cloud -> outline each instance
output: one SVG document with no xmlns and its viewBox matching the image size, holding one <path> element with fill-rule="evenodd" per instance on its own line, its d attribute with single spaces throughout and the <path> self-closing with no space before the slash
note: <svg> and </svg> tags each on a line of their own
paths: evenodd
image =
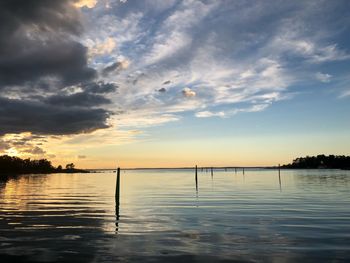
<svg viewBox="0 0 350 263">
<path fill-rule="evenodd" d="M 85 7 L 90 8 L 94 8 L 96 5 L 98 1 L 96 0 L 78 0 L 73 4 L 77 7 L 80 8 Z"/>
<path fill-rule="evenodd" d="M 332 75 L 324 73 L 318 72 L 315 74 L 315 78 L 320 81 L 324 83 L 329 83 L 331 80 Z"/>
<path fill-rule="evenodd" d="M 157 112 L 143 111 L 144 110 L 139 111 L 135 110 L 135 111 L 125 113 L 118 116 L 116 122 L 118 123 L 118 127 L 122 128 L 139 127 L 139 128 L 151 126 L 156 126 L 171 122 L 178 121 L 181 117 L 178 116 L 174 114 L 162 113 L 164 114 L 158 114 Z"/>
<path fill-rule="evenodd" d="M 260 39 L 256 34 L 266 34 L 262 28 L 255 29 L 254 24 L 260 25 L 262 20 L 271 13 L 270 9 L 263 6 L 248 8 L 241 5 L 239 10 L 235 7 L 224 3 L 212 2 L 169 2 L 161 7 L 151 0 L 147 5 L 140 2 L 128 2 L 122 6 L 118 5 L 112 5 L 107 14 L 102 13 L 96 14 L 94 27 L 92 32 L 101 40 L 107 35 L 113 36 L 118 42 L 118 48 L 112 51 L 111 57 L 128 57 L 132 62 L 125 71 L 117 71 L 119 75 L 113 74 L 103 74 L 118 84 L 120 97 L 112 98 L 126 114 L 132 111 L 141 109 L 157 120 L 165 113 L 173 115 L 188 111 L 222 113 L 228 116 L 232 116 L 226 112 L 233 108 L 238 108 L 234 104 L 245 102 L 248 110 L 250 103 L 260 104 L 273 102 L 285 96 L 286 89 L 292 84 L 295 77 L 290 75 L 284 63 L 279 57 L 268 56 L 260 50 L 270 51 L 270 43 L 262 38 L 259 48 L 254 47 L 252 51 L 243 49 L 248 49 L 249 44 Z M 135 116 L 130 114 L 127 118 L 116 118 L 117 125 L 123 125 L 124 121 L 128 123 L 141 123 L 138 118 L 133 122 L 130 118 Z M 105 73 L 118 69 L 118 64 L 113 63 L 105 68 Z M 247 24 L 248 31 L 241 30 L 241 17 Z M 269 30 L 277 24 L 270 24 L 264 29 Z M 248 17 L 256 17 L 252 24 Z M 158 85 L 167 85 L 166 89 L 161 89 Z M 160 16 L 160 12 L 166 11 L 166 15 Z M 263 10 L 262 14 L 256 13 L 258 9 Z M 215 107 L 225 107 L 216 111 Z M 193 99 L 184 101 L 183 97 Z M 125 32 L 123 28 L 131 28 Z M 156 122 L 149 121 L 149 125 Z M 237 16 L 232 16 L 232 11 Z"/>
<path fill-rule="evenodd" d="M 0 135 L 28 132 L 35 134 L 58 135 L 85 133 L 109 127 L 108 120 L 113 113 L 105 107 L 111 103 L 107 95 L 116 91 L 116 84 L 98 80 L 98 72 L 88 64 L 88 49 L 78 40 L 83 33 L 82 14 L 74 5 L 82 7 L 93 7 L 98 1 L 85 1 L 63 0 L 41 1 L 32 0 L 24 1 L 15 0 L 2 2 L 0 12 Z M 28 149 L 22 148 L 23 152 L 34 154 L 40 152 L 36 147 Z M 112 48 L 113 43 L 110 41 L 105 45 L 105 49 Z M 21 143 L 28 145 L 28 142 L 18 141 L 14 142 L 18 147 Z"/>
<path fill-rule="evenodd" d="M 187 87 L 183 89 L 182 92 L 183 95 L 188 98 L 193 97 L 197 96 L 196 95 L 196 92 Z"/>
<path fill-rule="evenodd" d="M 343 98 L 350 97 L 350 88 L 349 90 L 345 90 L 340 94 L 339 98 Z"/>
<path fill-rule="evenodd" d="M 126 69 L 129 67 L 130 62 L 128 60 L 124 59 L 125 60 L 115 62 L 108 66 L 104 68 L 102 72 L 104 76 L 110 75 L 109 74 L 114 72 L 115 73 L 121 70 Z"/>
<path fill-rule="evenodd" d="M 240 108 L 230 109 L 224 112 L 224 111 L 215 112 L 207 111 L 203 111 L 195 113 L 195 116 L 199 118 L 219 117 L 223 118 L 232 116 L 238 113 L 247 112 L 257 112 L 262 111 L 268 107 L 270 105 L 266 103 L 267 104 L 258 104 L 244 108 Z"/>
<path fill-rule="evenodd" d="M 96 43 L 93 42 L 92 46 L 89 49 L 89 55 L 92 56 L 106 55 L 111 53 L 116 47 L 116 42 L 114 38 L 108 37 L 105 41 L 101 42 L 99 41 Z"/>
<path fill-rule="evenodd" d="M 225 115 L 225 113 L 221 111 L 222 112 L 216 112 L 204 111 L 200 111 L 202 112 L 198 112 L 194 115 L 199 118 L 217 117 L 224 117 Z"/>
<path fill-rule="evenodd" d="M 100 108 L 76 107 L 68 107 L 63 103 L 60 105 L 55 105 L 39 101 L 19 100 L 0 97 L 0 135 L 4 135 L 8 133 L 14 133 L 31 132 L 36 134 L 57 135 L 84 133 L 90 132 L 95 130 L 109 127 L 107 120 L 110 116 L 110 112 Z"/>
<path fill-rule="evenodd" d="M 69 95 L 52 95 L 54 96 L 47 97 L 43 100 L 46 104 L 58 106 L 73 107 L 95 107 L 100 105 L 109 104 L 111 103 L 111 101 L 103 96 L 98 94 L 92 94 L 84 92 L 79 92 Z"/>
<path fill-rule="evenodd" d="M 94 32 L 102 36 L 108 34 L 122 41 L 112 53 L 112 57 L 128 57 L 132 62 L 125 72 L 118 72 L 118 76 L 108 76 L 118 82 L 120 98 L 114 98 L 121 108 L 125 109 L 125 113 L 135 109 L 147 112 L 156 119 L 163 113 L 175 115 L 190 111 L 196 116 L 229 117 L 242 112 L 252 112 L 262 110 L 277 101 L 292 97 L 295 92 L 305 92 L 298 84 L 310 82 L 310 76 L 315 76 L 315 72 L 321 72 L 324 65 L 349 59 L 349 53 L 344 45 L 337 43 L 343 39 L 334 36 L 343 34 L 339 25 L 345 25 L 349 23 L 343 16 L 334 21 L 334 15 L 341 9 L 342 3 L 314 2 L 271 3 L 273 1 L 256 2 L 249 6 L 243 1 L 237 1 L 233 4 L 223 1 L 192 1 L 168 2 L 161 7 L 157 7 L 157 1 L 151 1 L 147 4 L 130 1 L 123 5 L 114 5 L 106 15 L 101 13 Z M 332 78 L 322 74 L 322 81 L 327 81 Z M 159 89 L 159 85 L 166 85 L 166 93 Z M 128 32 L 123 31 L 124 24 L 132 29 Z M 117 119 L 118 125 L 123 121 L 132 121 Z M 117 25 L 113 30 L 108 25 Z M 193 99 L 184 100 L 184 96 Z M 160 113 L 154 115 L 155 109 Z"/>
<path fill-rule="evenodd" d="M 90 80 L 96 76 L 96 71 L 88 67 L 86 58 L 87 50 L 84 46 L 73 39 L 72 36 L 79 36 L 82 32 L 82 26 L 79 13 L 71 6 L 70 1 L 65 0 L 61 1 L 41 1 L 29 0 L 24 3 L 16 1 L 7 1 L 3 3 L 0 12 L 0 81 L 3 90 L 5 86 L 16 85 L 20 85 L 46 77 L 54 77 L 59 79 L 66 84 L 72 84 L 87 80 Z"/>
<path fill-rule="evenodd" d="M 81 85 L 81 89 L 85 91 L 86 92 L 98 94 L 112 93 L 116 92 L 118 87 L 116 84 L 112 83 L 106 83 L 102 81 L 100 82 L 94 82 L 88 83 Z"/>
<path fill-rule="evenodd" d="M 4 151 L 9 149 L 11 148 L 10 144 L 1 139 L 0 140 L 0 152 L 4 152 Z"/>
<path fill-rule="evenodd" d="M 31 148 L 23 150 L 22 151 L 22 152 L 27 153 L 34 155 L 42 155 L 46 153 L 44 150 L 37 146 L 33 147 L 35 148 Z"/>
<path fill-rule="evenodd" d="M 86 63 L 86 48 L 79 43 L 73 42 L 60 42 L 58 43 L 39 43 L 35 46 L 34 50 L 29 47 L 30 52 L 18 51 L 20 55 L 12 54 L 13 55 L 7 54 L 3 56 L 0 62 L 0 85 L 1 83 L 4 90 L 6 86 L 17 85 L 22 85 L 39 80 L 45 77 L 55 77 L 62 81 L 62 85 L 71 85 L 86 81 L 89 81 L 96 77 L 96 71 L 93 69 L 88 67 Z M 10 52 L 17 52 L 14 50 Z"/>
<path fill-rule="evenodd" d="M 34 135 L 30 133 L 22 133 L 20 134 L 8 134 L 2 137 L 0 141 L 0 154 L 18 155 L 22 155 L 24 157 L 29 157 L 37 155 L 43 156 L 48 153 L 42 148 L 43 143 L 47 142 L 47 138 L 43 136 Z M 5 147 L 1 147 L 2 143 Z"/>
</svg>

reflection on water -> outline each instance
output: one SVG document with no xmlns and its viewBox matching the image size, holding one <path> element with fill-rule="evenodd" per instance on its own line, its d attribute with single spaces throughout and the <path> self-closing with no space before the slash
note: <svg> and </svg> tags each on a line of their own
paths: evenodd
<svg viewBox="0 0 350 263">
<path fill-rule="evenodd" d="M 270 261 L 285 262 L 307 261 L 342 262 L 350 259 L 350 172 L 331 170 L 282 170 L 280 174 L 277 170 L 246 170 L 239 173 L 235 169 L 210 172 L 211 169 L 198 169 L 197 177 L 194 170 L 164 170 L 122 171 L 120 178 L 120 192 L 117 199 L 115 173 L 78 174 L 27 175 L 0 183 L 0 259 L 9 260 L 50 262 L 55 261 L 101 262 L 105 261 L 158 262 L 166 260 L 172 262 Z"/>
</svg>

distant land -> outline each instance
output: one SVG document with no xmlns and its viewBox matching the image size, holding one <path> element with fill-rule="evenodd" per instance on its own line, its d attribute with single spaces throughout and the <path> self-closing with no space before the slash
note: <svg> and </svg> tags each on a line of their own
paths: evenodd
<svg viewBox="0 0 350 263">
<path fill-rule="evenodd" d="M 328 155 L 328 156 L 321 154 L 323 155 L 301 157 L 294 159 L 292 163 L 285 165 L 281 166 L 281 168 L 302 169 L 342 169 L 349 170 L 350 168 L 350 156 L 338 155 Z"/>
<path fill-rule="evenodd" d="M 6 155 L 2 155 L 0 158 L 0 178 L 9 176 L 13 175 L 24 174 L 29 174 L 52 173 L 88 173 L 87 170 L 76 169 L 73 163 L 67 164 L 65 168 L 60 165 L 58 167 L 54 167 L 49 160 L 45 159 L 36 160 L 26 159 L 22 159 L 18 157 L 10 156 Z"/>
</svg>

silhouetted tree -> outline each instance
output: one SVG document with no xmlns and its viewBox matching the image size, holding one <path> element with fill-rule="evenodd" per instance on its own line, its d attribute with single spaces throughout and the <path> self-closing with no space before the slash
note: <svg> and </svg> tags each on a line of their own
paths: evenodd
<svg viewBox="0 0 350 263">
<path fill-rule="evenodd" d="M 4 156 L 0 156 L 0 173 L 6 173 L 10 174 L 15 173 L 47 173 L 55 171 L 55 169 L 52 165 L 51 162 L 46 159 L 35 160 L 25 159 L 24 160 L 18 157 L 13 157 L 6 155 L 2 155 Z"/>
<path fill-rule="evenodd" d="M 62 166 L 60 165 L 56 168 L 52 166 L 51 162 L 46 159 L 34 160 L 26 159 L 22 159 L 18 157 L 13 157 L 6 155 L 2 155 L 4 156 L 0 156 L 0 179 L 6 178 L 10 175 L 22 174 L 49 173 L 60 172 L 73 173 L 77 172 L 84 173 L 88 173 L 88 171 L 84 170 L 75 169 L 75 165 L 72 163 L 66 165 L 66 169 L 62 169 Z"/>
<path fill-rule="evenodd" d="M 73 170 L 75 167 L 76 166 L 72 163 L 66 165 L 66 169 L 71 170 Z"/>
</svg>

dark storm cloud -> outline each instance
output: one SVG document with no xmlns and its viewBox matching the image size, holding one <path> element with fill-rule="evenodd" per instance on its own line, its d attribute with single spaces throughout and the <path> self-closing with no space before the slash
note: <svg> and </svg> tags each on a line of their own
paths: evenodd
<svg viewBox="0 0 350 263">
<path fill-rule="evenodd" d="M 75 84 L 83 81 L 87 81 L 96 77 L 96 71 L 86 66 L 86 48 L 79 43 L 73 42 L 62 42 L 58 43 L 52 43 L 48 46 L 40 42 L 32 51 L 24 52 L 19 55 L 6 55 L 0 58 L 0 84 L 5 85 L 19 85 L 37 80 L 42 77 L 49 76 L 56 77 L 62 80 L 63 85 Z"/>
<path fill-rule="evenodd" d="M 0 3 L 0 32 L 3 33 L 14 34 L 16 30 L 25 25 L 37 25 L 39 29 L 48 31 L 51 30 L 65 31 L 74 34 L 78 34 L 82 32 L 82 25 L 81 25 L 78 11 L 71 6 L 74 1 L 66 0 L 2 0 Z"/>
<path fill-rule="evenodd" d="M 124 65 L 122 61 L 118 61 L 106 67 L 102 70 L 102 75 L 105 76 L 106 76 L 114 72 L 115 73 L 119 72 L 121 70 L 126 67 L 128 67 Z"/>
<path fill-rule="evenodd" d="M 52 105 L 36 101 L 26 101 L 4 98 L 0 98 L 0 135 L 3 135 L 7 133 L 18 133 L 30 131 L 36 134 L 49 134 L 58 135 L 84 133 L 107 127 L 106 121 L 110 115 L 108 111 L 101 109 L 78 107 L 69 107 Z"/>
<path fill-rule="evenodd" d="M 74 0 L 3 0 L 0 3 L 0 136 L 9 133 L 31 132 L 35 134 L 60 135 L 82 133 L 108 127 L 106 122 L 111 113 L 101 107 L 111 101 L 104 96 L 108 93 L 116 91 L 117 86 L 108 83 L 96 82 L 97 71 L 88 66 L 87 55 L 87 48 L 77 41 L 78 37 L 83 32 L 83 28 L 80 10 L 74 7 Z M 82 91 L 72 94 L 64 93 L 71 86 L 81 87 Z M 43 93 L 48 91 L 50 95 Z M 19 99 L 9 99 L 14 97 Z"/>
<path fill-rule="evenodd" d="M 96 82 L 98 83 L 94 82 L 93 83 L 89 83 L 82 86 L 82 89 L 86 91 L 87 92 L 99 94 L 107 93 L 111 93 L 116 91 L 118 87 L 118 86 L 112 83 Z"/>
<path fill-rule="evenodd" d="M 111 101 L 101 95 L 85 93 L 86 92 L 81 92 L 70 95 L 56 95 L 49 97 L 44 101 L 47 103 L 53 105 L 61 106 L 76 107 L 91 107 L 111 103 Z"/>
<path fill-rule="evenodd" d="M 72 1 L 62 0 L 29 0 L 25 1 L 19 0 L 5 0 L 0 2 L 0 86 L 19 85 L 36 80 L 42 77 L 49 76 L 53 76 L 61 79 L 64 84 L 73 84 L 91 79 L 96 76 L 96 71 L 87 66 L 87 51 L 85 47 L 79 43 L 73 40 L 72 36 L 76 36 L 80 34 L 82 30 L 79 12 L 72 6 Z"/>
</svg>

